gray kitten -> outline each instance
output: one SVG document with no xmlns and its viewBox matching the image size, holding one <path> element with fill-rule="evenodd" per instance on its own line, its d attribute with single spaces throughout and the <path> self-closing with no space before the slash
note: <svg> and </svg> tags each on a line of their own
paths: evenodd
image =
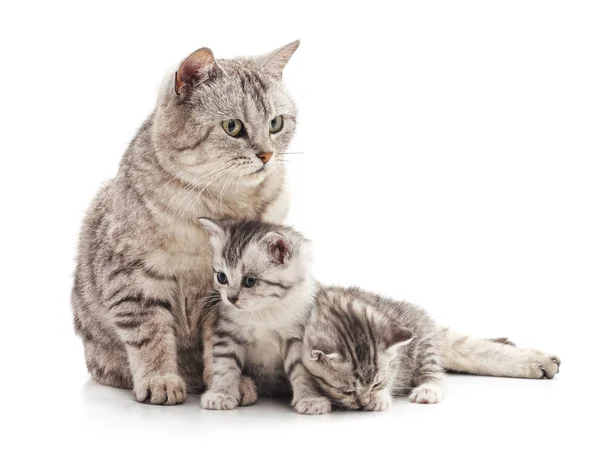
<svg viewBox="0 0 600 450">
<path fill-rule="evenodd" d="M 251 58 L 216 60 L 208 48 L 193 52 L 166 80 L 160 91 L 155 110 L 146 121 L 124 155 L 117 176 L 101 189 L 87 212 L 81 232 L 72 298 L 75 330 L 83 339 L 87 366 L 94 379 L 102 384 L 133 389 L 136 400 L 159 404 L 182 403 L 187 391 L 200 392 L 203 366 L 201 327 L 205 316 L 206 298 L 212 287 L 210 246 L 207 235 L 196 218 L 207 214 L 219 218 L 253 218 L 281 222 L 286 215 L 288 202 L 282 158 L 294 133 L 296 109 L 281 80 L 282 70 L 299 45 L 296 41 L 267 55 Z"/>
<path fill-rule="evenodd" d="M 311 249 L 309 243 L 298 233 L 287 227 L 253 221 L 235 222 L 200 219 L 211 235 L 210 240 L 214 250 L 213 266 L 216 294 L 213 312 L 212 332 L 205 335 L 207 358 L 205 376 L 210 389 L 201 396 L 201 406 L 206 409 L 233 409 L 239 404 L 249 404 L 257 398 L 249 378 L 257 381 L 261 394 L 276 395 L 293 391 L 292 403 L 297 412 L 308 412 L 316 402 L 326 402 L 315 389 L 310 376 L 301 363 L 304 327 L 313 306 L 316 284 L 310 273 Z"/>
<path fill-rule="evenodd" d="M 209 230 L 214 251 L 213 266 L 216 292 L 212 333 L 206 336 L 207 365 L 209 390 L 202 396 L 202 407 L 210 409 L 231 409 L 240 404 L 250 404 L 244 398 L 257 399 L 253 384 L 241 374 L 254 379 L 261 393 L 291 390 L 293 394 L 292 404 L 298 413 L 319 414 L 330 411 L 332 402 L 345 408 L 379 411 L 390 407 L 392 395 L 409 395 L 409 400 L 418 403 L 438 403 L 442 398 L 441 380 L 446 369 L 476 374 L 532 378 L 552 378 L 558 371 L 560 358 L 534 350 L 518 349 L 505 339 L 488 340 L 468 337 L 440 327 L 420 308 L 407 302 L 399 302 L 355 288 L 316 287 L 311 272 L 310 243 L 294 230 L 276 225 L 257 222 L 214 221 L 202 219 L 203 225 Z"/>
</svg>

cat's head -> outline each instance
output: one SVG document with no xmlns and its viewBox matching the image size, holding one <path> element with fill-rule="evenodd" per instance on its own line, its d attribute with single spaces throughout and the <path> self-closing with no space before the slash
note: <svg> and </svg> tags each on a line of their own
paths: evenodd
<svg viewBox="0 0 600 450">
<path fill-rule="evenodd" d="M 398 349 L 412 341 L 413 334 L 407 329 L 400 326 L 390 319 L 364 306 L 349 306 L 342 305 L 329 309 L 322 309 L 312 317 L 305 331 L 303 359 L 303 363 L 314 378 L 314 382 L 333 403 L 349 409 L 361 409 L 369 404 L 374 394 L 383 389 L 393 387 L 397 382 L 394 369 L 398 363 Z"/>
<path fill-rule="evenodd" d="M 276 305 L 281 306 L 290 301 L 291 293 L 305 293 L 305 289 L 312 289 L 312 276 L 310 272 L 311 251 L 310 244 L 302 235 L 289 228 L 269 223 L 254 221 L 218 221 L 202 218 L 201 223 L 208 233 L 213 253 L 214 288 L 229 311 L 238 314 L 257 311 L 263 311 Z"/>
<path fill-rule="evenodd" d="M 151 130 L 153 141 L 161 167 L 175 177 L 186 183 L 211 189 L 219 189 L 226 184 L 238 186 L 257 185 L 281 166 L 281 159 L 295 131 L 296 111 L 294 103 L 285 90 L 281 79 L 283 69 L 299 45 L 298 40 L 268 54 L 256 57 L 232 59 L 216 59 L 210 49 L 202 48 L 193 53 L 183 61 L 176 72 L 169 75 L 161 91 Z"/>
</svg>

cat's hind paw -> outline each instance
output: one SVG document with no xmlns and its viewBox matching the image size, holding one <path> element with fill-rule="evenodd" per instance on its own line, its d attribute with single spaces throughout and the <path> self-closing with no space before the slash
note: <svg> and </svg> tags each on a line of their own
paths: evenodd
<svg viewBox="0 0 600 450">
<path fill-rule="evenodd" d="M 527 378 L 536 378 L 540 379 L 545 378 L 552 379 L 555 375 L 559 373 L 559 370 L 561 363 L 559 356 L 547 354 L 537 351 L 531 351 L 531 355 L 528 362 L 529 369 L 527 372 Z"/>
<path fill-rule="evenodd" d="M 323 414 L 327 413 L 331 411 L 331 402 L 327 398 L 323 397 L 312 397 L 308 398 L 303 398 L 297 401 L 293 405 L 294 409 L 297 413 L 307 415 L 314 415 Z"/>
<path fill-rule="evenodd" d="M 211 410 L 231 410 L 235 408 L 238 404 L 237 400 L 234 396 L 220 393 L 207 391 L 202 395 L 200 400 L 201 408 Z"/>
<path fill-rule="evenodd" d="M 435 384 L 430 384 L 426 383 L 413 389 L 409 396 L 409 401 L 414 403 L 425 404 L 432 404 L 439 403 L 443 398 L 443 394 L 440 386 Z"/>
<path fill-rule="evenodd" d="M 239 404 L 241 406 L 246 406 L 251 405 L 257 402 L 257 392 L 255 384 L 251 378 L 246 376 L 242 376 L 240 380 L 239 390 L 241 398 Z"/>
</svg>

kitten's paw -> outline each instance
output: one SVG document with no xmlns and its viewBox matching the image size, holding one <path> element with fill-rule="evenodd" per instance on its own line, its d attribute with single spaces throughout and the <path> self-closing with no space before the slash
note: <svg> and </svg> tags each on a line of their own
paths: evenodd
<svg viewBox="0 0 600 450">
<path fill-rule="evenodd" d="M 409 396 L 409 401 L 414 403 L 425 404 L 432 404 L 439 403 L 443 398 L 442 390 L 440 386 L 435 384 L 426 383 L 413 389 Z"/>
<path fill-rule="evenodd" d="M 368 411 L 383 411 L 387 410 L 391 407 L 392 401 L 392 397 L 389 392 L 384 392 L 380 391 L 375 394 L 368 405 L 362 409 Z"/>
<path fill-rule="evenodd" d="M 182 378 L 178 375 L 172 373 L 170 374 L 150 376 L 136 383 L 134 387 L 134 396 L 138 402 L 162 405 L 173 405 L 183 403 L 186 396 L 186 387 Z"/>
<path fill-rule="evenodd" d="M 327 413 L 331 411 L 331 402 L 327 398 L 323 397 L 309 397 L 307 398 L 303 398 L 293 403 L 294 410 L 298 413 L 308 415 L 314 415 L 323 414 Z"/>
<path fill-rule="evenodd" d="M 257 392 L 255 384 L 251 378 L 246 376 L 241 376 L 239 388 L 241 398 L 239 404 L 241 406 L 247 406 L 256 403 L 257 399 Z"/>
<path fill-rule="evenodd" d="M 200 398 L 200 406 L 202 409 L 225 410 L 234 409 L 238 404 L 237 399 L 232 395 L 222 394 L 218 392 L 214 392 L 206 391 Z"/>
<path fill-rule="evenodd" d="M 529 352 L 526 363 L 526 378 L 535 378 L 539 379 L 544 378 L 552 379 L 559 371 L 561 361 L 558 356 L 545 353 L 533 350 Z"/>
</svg>

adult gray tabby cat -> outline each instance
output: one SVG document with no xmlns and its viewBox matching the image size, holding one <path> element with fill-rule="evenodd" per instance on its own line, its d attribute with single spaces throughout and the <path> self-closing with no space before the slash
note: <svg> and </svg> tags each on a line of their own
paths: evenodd
<svg viewBox="0 0 600 450">
<path fill-rule="evenodd" d="M 481 375 L 533 378 L 552 378 L 558 372 L 560 361 L 558 357 L 535 350 L 518 349 L 505 339 L 475 339 L 440 327 L 420 308 L 407 302 L 399 302 L 358 289 L 317 286 L 311 274 L 310 243 L 294 230 L 279 225 L 252 221 L 219 221 L 200 219 L 211 235 L 215 293 L 212 310 L 214 323 L 206 337 L 208 391 L 201 397 L 201 407 L 209 409 L 230 409 L 256 401 L 254 387 L 242 374 L 257 382 L 259 392 L 269 395 L 275 392 L 293 391 L 292 405 L 298 413 L 319 414 L 330 411 L 332 402 L 345 408 L 379 411 L 390 407 L 392 395 L 409 395 L 410 401 L 418 403 L 437 403 L 443 398 L 440 385 L 445 369 Z"/>
<path fill-rule="evenodd" d="M 81 232 L 72 298 L 75 329 L 83 340 L 87 366 L 94 379 L 102 384 L 133 389 L 136 400 L 159 404 L 182 403 L 187 391 L 201 391 L 202 367 L 201 329 L 205 299 L 212 286 L 209 239 L 196 218 L 206 215 L 222 218 L 251 218 L 281 222 L 288 211 L 284 167 L 281 159 L 294 133 L 296 109 L 281 80 L 282 70 L 299 45 L 297 40 L 265 56 L 217 61 L 209 49 L 203 48 L 190 55 L 166 81 L 160 91 L 155 110 L 145 122 L 123 157 L 118 175 L 101 189 L 88 211 Z"/>
</svg>

